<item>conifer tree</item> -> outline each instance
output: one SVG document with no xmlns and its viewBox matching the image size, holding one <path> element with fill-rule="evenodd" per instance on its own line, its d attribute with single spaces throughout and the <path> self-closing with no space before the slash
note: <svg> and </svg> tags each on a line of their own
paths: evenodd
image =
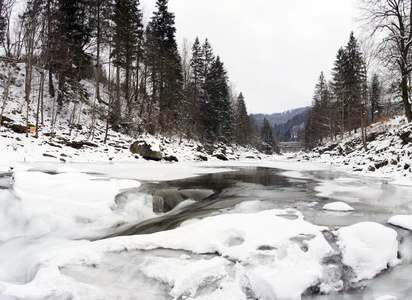
<svg viewBox="0 0 412 300">
<path fill-rule="evenodd" d="M 174 126 L 179 120 L 179 103 L 182 98 L 182 88 L 183 80 L 181 60 L 178 50 L 175 35 L 176 29 L 175 27 L 174 14 L 168 11 L 168 0 L 157 0 L 156 5 L 157 9 L 147 27 L 146 34 L 147 43 L 146 43 L 148 55 L 155 60 L 151 65 L 151 72 L 153 96 L 158 103 L 159 109 L 158 122 L 163 132 L 172 130 Z"/>
<path fill-rule="evenodd" d="M 348 88 L 347 93 L 349 106 L 348 107 L 348 112 L 351 116 L 350 122 L 353 120 L 353 123 L 349 125 L 349 134 L 351 130 L 351 125 L 353 125 L 356 133 L 356 128 L 361 128 L 363 146 L 366 151 L 366 119 L 365 121 L 366 113 L 366 72 L 365 65 L 359 45 L 356 38 L 354 36 L 353 32 L 351 32 L 349 41 L 345 49 L 347 56 L 347 63 L 345 67 L 346 74 L 345 75 L 346 83 Z"/>
<path fill-rule="evenodd" d="M 199 121 L 198 117 L 200 114 L 200 110 L 201 100 L 204 96 L 203 84 L 204 80 L 202 73 L 204 66 L 204 60 L 203 49 L 197 36 L 192 47 L 192 54 L 190 64 L 191 69 L 190 88 L 191 92 L 190 103 L 190 109 L 191 123 L 193 131 L 197 131 L 199 125 Z"/>
<path fill-rule="evenodd" d="M 227 73 L 222 62 L 221 61 L 218 55 L 209 68 L 206 79 L 206 91 L 205 100 L 203 104 L 202 114 L 203 123 L 205 126 L 207 139 L 214 141 L 224 139 L 227 141 L 231 141 L 234 135 L 233 116 L 233 112 L 229 96 L 229 89 L 227 79 Z"/>
<path fill-rule="evenodd" d="M 207 76 L 211 67 L 212 64 L 215 60 L 215 55 L 214 55 L 212 47 L 208 40 L 207 38 L 202 46 L 203 62 L 203 67 L 201 73 L 201 80 L 202 78 L 201 86 L 203 90 L 204 93 L 206 93 Z"/>
<path fill-rule="evenodd" d="M 333 115 L 337 113 L 333 110 L 333 106 L 331 94 L 329 90 L 328 84 L 324 76 L 323 72 L 321 72 L 317 84 L 315 85 L 315 89 L 313 97 L 313 101 L 311 109 L 308 115 L 308 119 L 306 127 L 305 138 L 306 143 L 309 148 L 313 148 L 317 142 L 330 135 L 333 138 L 335 131 L 334 125 L 335 120 Z"/>
<path fill-rule="evenodd" d="M 193 88 L 193 96 L 195 103 L 202 94 L 202 83 L 204 80 L 204 54 L 203 49 L 200 44 L 198 37 L 196 37 L 195 41 L 192 47 L 192 56 L 190 64 L 192 70 L 191 75 L 191 80 Z"/>
<path fill-rule="evenodd" d="M 344 133 L 347 116 L 346 117 L 347 97 L 347 89 L 345 75 L 345 68 L 347 57 L 345 50 L 341 47 L 338 51 L 334 65 L 332 73 L 333 79 L 332 84 L 332 88 L 338 103 L 339 103 L 340 125 L 340 131 L 341 139 L 343 139 L 343 135 Z"/>
<path fill-rule="evenodd" d="M 371 117 L 371 122 L 373 123 L 382 113 L 383 107 L 381 104 L 381 96 L 382 90 L 381 85 L 379 79 L 379 77 L 375 72 L 372 76 L 372 78 L 370 90 L 370 99 L 371 111 L 370 109 Z"/>
<path fill-rule="evenodd" d="M 131 99 L 131 80 L 132 70 L 135 61 L 139 59 L 142 35 L 143 31 L 142 18 L 141 12 L 139 8 L 139 1 L 131 0 L 114 0 L 113 7 L 112 20 L 114 24 L 113 41 L 113 49 L 112 55 L 116 69 L 116 104 L 113 116 L 114 126 L 117 127 L 118 121 L 122 119 L 122 107 L 121 92 L 122 88 L 121 81 L 121 71 L 124 70 L 124 96 L 128 111 L 128 115 L 130 115 L 132 106 Z"/>
<path fill-rule="evenodd" d="M 235 138 L 236 142 L 242 145 L 245 145 L 249 143 L 251 134 L 251 129 L 250 120 L 247 111 L 246 106 L 243 95 L 244 94 L 240 93 L 237 99 L 235 107 L 235 123 L 236 133 Z"/>
<path fill-rule="evenodd" d="M 59 0 L 58 5 L 56 30 L 54 36 L 56 43 L 50 47 L 56 47 L 57 51 L 55 53 L 54 60 L 59 76 L 59 90 L 57 102 L 61 106 L 64 99 L 76 89 L 79 88 L 78 82 L 86 65 L 90 63 L 90 55 L 86 53 L 85 48 L 90 39 L 91 28 L 86 15 L 87 4 L 86 0 Z"/>
<path fill-rule="evenodd" d="M 262 127 L 261 132 L 261 140 L 271 146 L 273 146 L 275 145 L 275 141 L 273 135 L 271 127 L 267 119 L 265 118 L 264 118 Z"/>
</svg>

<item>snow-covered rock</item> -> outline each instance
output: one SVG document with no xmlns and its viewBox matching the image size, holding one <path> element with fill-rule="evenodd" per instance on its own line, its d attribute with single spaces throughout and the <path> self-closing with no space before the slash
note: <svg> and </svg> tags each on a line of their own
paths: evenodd
<svg viewBox="0 0 412 300">
<path fill-rule="evenodd" d="M 338 239 L 337 245 L 341 248 L 343 258 L 342 263 L 352 268 L 355 275 L 351 282 L 357 282 L 366 279 L 370 279 L 389 266 L 393 266 L 399 263 L 398 256 L 398 248 L 397 231 L 374 222 L 362 222 L 350 226 L 341 228 L 335 232 Z"/>
<path fill-rule="evenodd" d="M 388 223 L 396 226 L 404 228 L 410 230 L 412 230 L 412 215 L 395 215 L 388 220 Z"/>
<path fill-rule="evenodd" d="M 333 202 L 331 203 L 325 204 L 322 209 L 324 210 L 337 211 L 345 211 L 343 212 L 349 211 L 353 211 L 354 209 L 354 208 L 347 204 L 343 202 Z"/>
</svg>

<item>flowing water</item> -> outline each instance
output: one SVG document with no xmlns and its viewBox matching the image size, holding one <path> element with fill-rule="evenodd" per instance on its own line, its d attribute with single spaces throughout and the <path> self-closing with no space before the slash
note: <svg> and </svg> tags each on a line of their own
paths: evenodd
<svg viewBox="0 0 412 300">
<path fill-rule="evenodd" d="M 260 210 L 293 208 L 300 211 L 310 223 L 327 227 L 332 230 L 362 222 L 371 221 L 386 225 L 396 230 L 399 236 L 402 265 L 390 269 L 371 280 L 365 280 L 357 284 L 352 285 L 348 291 L 326 295 L 306 295 L 306 299 L 374 299 L 372 295 L 378 293 L 396 294 L 402 299 L 412 298 L 412 236 L 410 231 L 386 224 L 387 220 L 394 215 L 401 214 L 411 214 L 412 208 L 412 188 L 392 185 L 384 180 L 355 176 L 329 171 L 318 171 L 296 174 L 272 168 L 253 167 L 242 168 L 233 172 L 212 174 L 181 180 L 172 181 L 155 184 L 145 184 L 141 190 L 159 195 L 159 191 L 164 191 L 162 198 L 166 204 L 169 198 L 175 201 L 176 195 L 180 190 L 214 191 L 211 195 L 203 199 L 181 209 L 175 214 L 168 215 L 134 225 L 127 225 L 109 236 L 146 233 L 175 228 L 184 221 L 191 218 L 220 214 L 224 213 L 243 201 L 261 200 Z M 351 212 L 326 211 L 321 209 L 325 204 L 333 201 L 343 201 L 351 205 L 355 210 Z"/>
<path fill-rule="evenodd" d="M 144 234 L 168 230 L 178 227 L 183 222 L 191 219 L 236 212 L 236 205 L 249 201 L 259 201 L 259 206 L 254 210 L 285 209 L 291 208 L 302 212 L 306 221 L 316 225 L 326 226 L 331 230 L 365 221 L 373 221 L 395 229 L 398 233 L 400 243 L 399 254 L 403 264 L 389 269 L 371 280 L 363 280 L 342 292 L 326 295 L 320 295 L 315 292 L 305 294 L 304 299 L 374 299 L 373 294 L 388 294 L 397 295 L 398 299 L 412 298 L 412 237 L 410 231 L 392 226 L 386 223 L 391 216 L 399 214 L 412 214 L 412 188 L 392 185 L 382 180 L 355 176 L 329 171 L 315 171 L 297 172 L 261 167 L 242 167 L 230 172 L 210 174 L 184 179 L 157 183 L 143 182 L 140 188 L 128 190 L 116 196 L 116 202 L 119 206 L 128 201 L 133 194 L 150 194 L 156 203 L 157 217 L 141 221 L 131 222 L 95 234 L 90 240 L 108 239 L 117 236 Z M 101 286 L 108 290 L 122 289 L 122 285 L 133 286 L 136 293 L 128 296 L 126 290 L 121 296 L 139 299 L 167 299 L 167 295 L 157 281 L 150 281 L 132 266 L 144 260 L 148 251 L 136 251 L 129 254 L 125 252 L 110 255 L 116 257 L 101 264 L 100 269 L 86 268 L 82 266 L 65 267 L 59 271 L 84 283 L 99 281 Z M 185 255 L 195 259 L 197 255 L 181 250 L 153 249 L 149 255 L 171 259 Z M 351 212 L 337 212 L 321 210 L 324 204 L 336 201 L 344 201 L 355 209 Z M 0 175 L 0 190 L 11 190 L 10 173 Z M 117 279 L 124 273 L 135 274 L 120 283 Z M 147 284 L 152 284 L 150 291 L 143 292 L 141 287 Z M 213 260 L 213 254 L 204 254 L 201 259 Z M 115 267 L 119 264 L 124 267 L 120 270 Z M 105 275 L 100 278 L 102 268 Z"/>
</svg>

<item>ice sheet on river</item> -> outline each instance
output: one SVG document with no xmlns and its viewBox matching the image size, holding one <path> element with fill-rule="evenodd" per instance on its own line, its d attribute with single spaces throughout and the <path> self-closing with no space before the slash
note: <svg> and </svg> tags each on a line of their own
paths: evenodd
<svg viewBox="0 0 412 300">
<path fill-rule="evenodd" d="M 140 290 L 144 287 L 145 299 L 195 298 L 200 299 L 246 299 L 250 297 L 262 299 L 299 299 L 308 287 L 317 286 L 324 291 L 331 291 L 343 288 L 340 276 L 335 274 L 336 280 L 330 280 L 332 269 L 323 263 L 337 253 L 328 242 L 322 232 L 327 228 L 307 223 L 298 211 L 291 209 L 220 215 L 186 222 L 179 228 L 153 234 L 112 238 L 93 242 L 83 241 L 60 241 L 54 245 L 52 240 L 47 247 L 34 248 L 27 259 L 37 261 L 32 270 L 26 270 L 35 274 L 30 282 L 21 285 L 8 282 L 0 282 L 0 295 L 17 297 L 21 299 L 44 299 L 62 297 L 80 299 L 136 299 Z M 386 241 L 384 236 L 379 245 L 365 241 L 371 253 L 376 253 L 387 247 L 397 249 L 397 242 L 392 239 Z M 374 270 L 380 267 L 381 260 L 378 266 L 365 266 Z M 373 232 L 382 228 L 367 227 Z M 248 210 L 252 203 L 246 203 Z M 388 263 L 392 261 L 392 257 L 388 257 Z"/>
</svg>

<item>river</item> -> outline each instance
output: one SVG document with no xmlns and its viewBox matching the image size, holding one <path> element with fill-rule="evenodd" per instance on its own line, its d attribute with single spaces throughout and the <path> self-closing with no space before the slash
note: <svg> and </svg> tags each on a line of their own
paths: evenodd
<svg viewBox="0 0 412 300">
<path fill-rule="evenodd" d="M 350 175 L 326 168 L 276 167 L 276 163 L 267 167 L 263 164 L 236 166 L 219 165 L 209 169 L 197 166 L 189 177 L 170 180 L 152 180 L 150 176 L 133 176 L 129 168 L 126 176 L 117 165 L 115 172 L 107 166 L 76 166 L 63 172 L 56 166 L 31 165 L 30 170 L 3 173 L 0 177 L 0 214 L 3 218 L 0 251 L 0 299 L 217 299 L 221 296 L 237 299 L 269 299 L 275 295 L 279 299 L 412 299 L 412 237 L 410 231 L 387 224 L 388 219 L 395 215 L 410 215 L 412 208 L 412 188 L 393 185 L 382 179 Z M 369 279 L 357 281 L 349 267 L 342 264 L 342 253 L 326 253 L 325 246 L 338 250 L 339 243 L 334 233 L 343 228 L 363 222 L 374 222 L 396 231 L 398 243 L 398 262 Z M 293 226 L 299 221 L 304 225 L 298 235 L 293 234 L 280 242 L 271 242 L 272 236 L 286 234 L 288 228 L 264 227 L 272 221 Z M 270 288 L 255 273 L 266 264 L 272 268 L 266 271 L 276 281 L 284 278 L 291 287 L 280 289 L 275 285 Z M 322 240 L 325 253 L 313 255 L 314 263 L 306 266 L 305 255 L 311 252 L 315 240 Z M 324 205 L 336 201 L 344 202 L 352 207 L 353 211 L 331 211 L 322 209 Z M 292 283 L 299 282 L 299 271 L 320 267 L 320 272 L 301 277 L 305 282 L 316 275 L 315 283 Z M 32 199 L 45 199 L 44 211 L 28 202 Z M 274 261 L 285 264 L 285 275 L 280 274 Z M 260 240 L 251 251 L 247 246 L 257 238 L 253 235 L 261 235 Z M 115 197 L 107 193 L 110 184 L 120 187 L 118 192 L 110 191 Z M 326 277 L 330 281 L 328 287 L 321 287 Z M 252 235 L 247 232 L 255 227 L 260 229 Z M 65 182 L 73 186 L 66 190 L 63 186 Z M 234 225 L 239 220 L 252 223 Z M 264 212 L 275 212 L 273 219 Z M 28 178 L 33 178 L 33 186 L 27 183 Z M 74 190 L 78 186 L 84 198 Z M 103 193 L 94 199 L 99 188 Z M 105 207 L 98 201 L 107 201 Z M 182 234 L 189 227 L 191 232 Z M 226 239 L 220 244 L 221 235 Z M 384 245 L 372 245 L 378 248 Z"/>
</svg>

